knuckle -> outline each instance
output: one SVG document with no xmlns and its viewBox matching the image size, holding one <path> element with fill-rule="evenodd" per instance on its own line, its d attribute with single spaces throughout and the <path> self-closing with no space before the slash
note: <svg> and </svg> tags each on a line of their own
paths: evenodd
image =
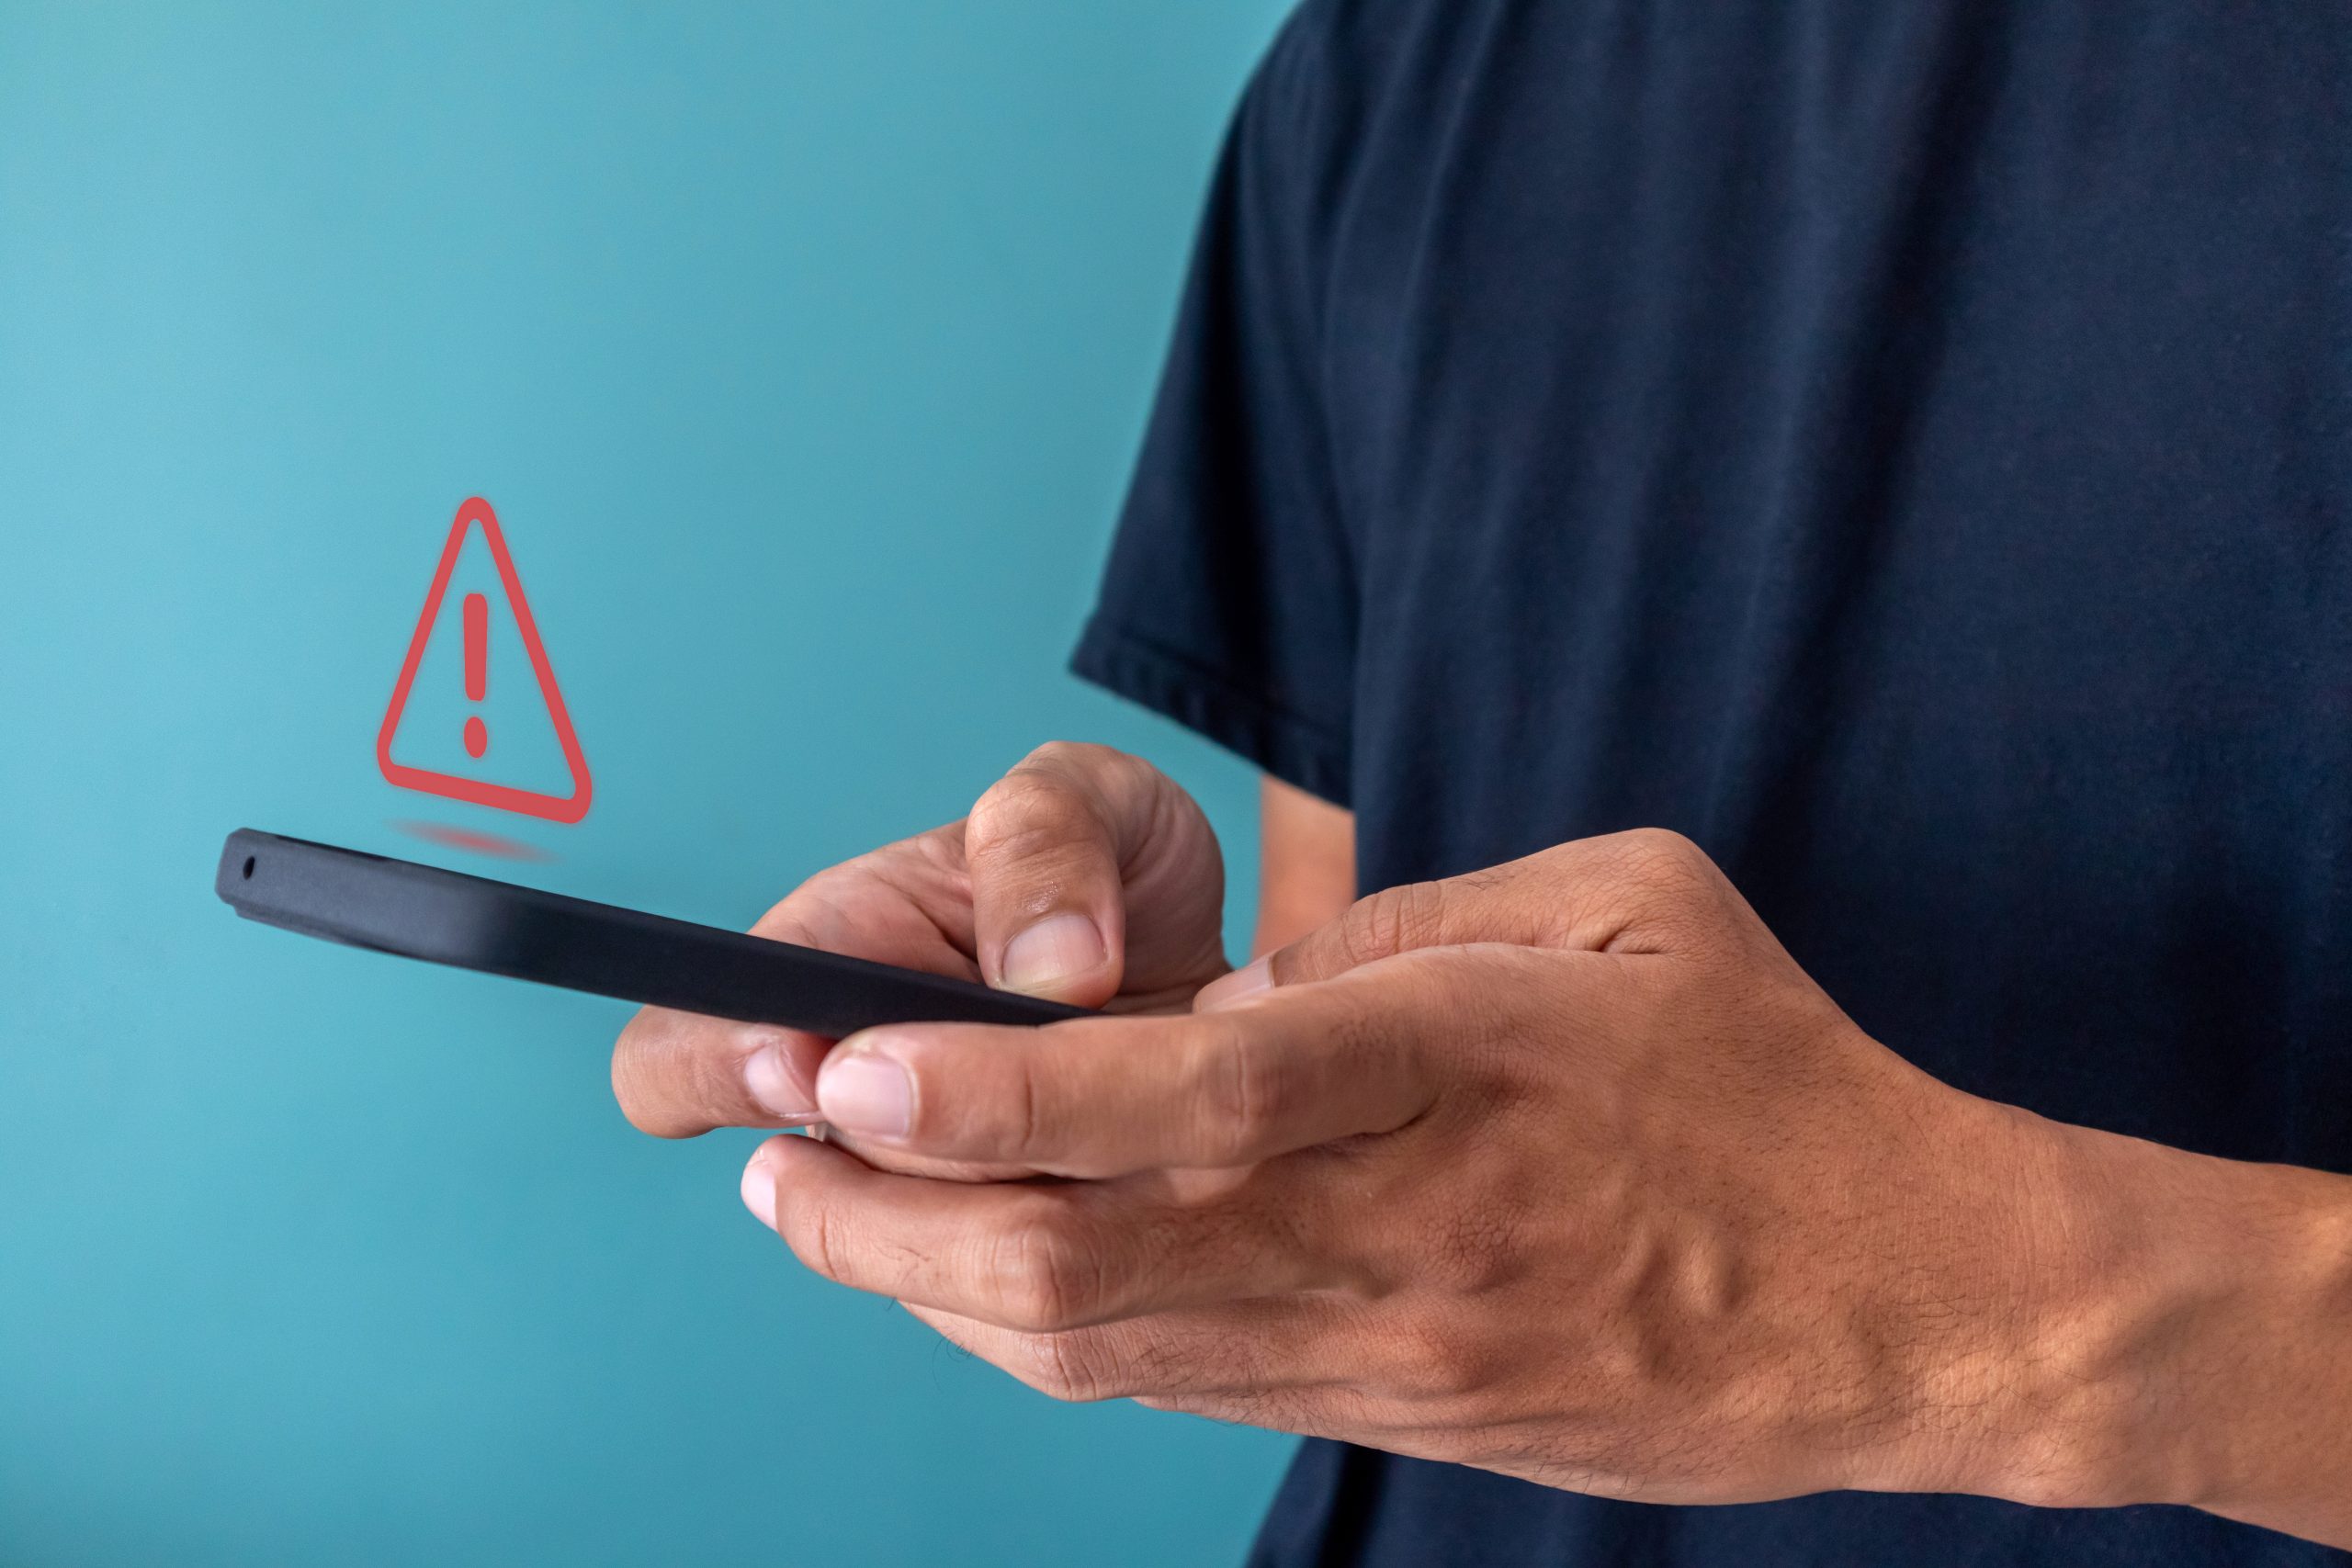
<svg viewBox="0 0 2352 1568">
<path fill-rule="evenodd" d="M 1395 886 L 1376 892 L 1353 904 L 1340 926 L 1347 962 L 1351 967 L 1441 942 L 1449 898 L 1443 883 L 1422 882 Z"/>
<path fill-rule="evenodd" d="M 822 869 L 807 877 L 753 923 L 750 934 L 835 951 L 854 942 L 862 925 L 858 913 L 861 905 L 870 904 L 876 890 L 893 887 L 900 879 L 893 874 L 893 868 L 910 858 L 918 840 L 902 840 Z"/>
<path fill-rule="evenodd" d="M 1161 777 L 1158 769 L 1145 759 L 1101 743 L 1055 740 L 1037 747 L 1016 767 L 1015 772 L 1035 771 L 1055 777 L 1073 790 L 1104 799 L 1116 798 L 1153 786 Z"/>
<path fill-rule="evenodd" d="M 1037 1332 L 1023 1335 L 1018 1347 L 1019 1365 L 1012 1371 L 1024 1383 L 1063 1403 L 1093 1403 L 1121 1396 L 1125 1389 L 1102 1336 L 1080 1329 L 1069 1332 Z"/>
<path fill-rule="evenodd" d="M 1702 885 L 1713 873 L 1713 864 L 1703 850 L 1687 837 L 1670 829 L 1644 827 L 1615 836 L 1622 866 L 1628 877 L 1662 887 L 1689 890 Z"/>
<path fill-rule="evenodd" d="M 846 1242 L 837 1215 L 829 1203 L 802 1192 L 791 1192 L 789 1184 L 783 1184 L 787 1190 L 779 1197 L 778 1230 L 796 1257 L 813 1272 L 839 1283 L 848 1283 Z"/>
<path fill-rule="evenodd" d="M 824 934 L 820 929 L 820 923 L 837 914 L 837 906 L 830 895 L 830 886 L 842 878 L 844 867 L 833 867 L 806 880 L 760 917 L 750 929 L 750 934 L 811 946 L 824 945 Z"/>
<path fill-rule="evenodd" d="M 1059 778 L 1024 764 L 994 785 L 976 803 L 966 822 L 965 850 L 967 860 L 1018 862 L 1065 847 L 1071 839 L 1092 830 L 1095 819 L 1091 805 Z"/>
<path fill-rule="evenodd" d="M 951 882 L 962 877 L 968 870 L 966 854 L 967 823 L 961 819 L 928 830 L 902 842 L 904 863 L 931 877 L 944 878 Z"/>
<path fill-rule="evenodd" d="M 1116 1372 L 1117 1393 L 1123 1396 L 1182 1394 L 1230 1381 L 1230 1370 L 1225 1366 L 1205 1364 L 1199 1345 L 1180 1338 L 1159 1337 L 1144 1331 L 1125 1340 Z"/>
<path fill-rule="evenodd" d="M 1055 1100 L 1043 1085 L 1040 1073 L 1032 1063 L 1031 1068 L 1019 1074 L 1017 1090 L 1004 1112 L 1009 1119 L 1007 1148 L 1035 1157 L 1045 1157 L 1061 1131 L 1051 1110 Z"/>
<path fill-rule="evenodd" d="M 1614 886 L 1618 930 L 1606 945 L 1642 947 L 1653 942 L 1679 943 L 1720 908 L 1729 886 L 1702 848 L 1679 833 L 1660 829 L 1641 829 L 1614 836 L 1610 842 L 1610 878 Z"/>
<path fill-rule="evenodd" d="M 1272 1051 L 1244 1030 L 1225 1022 L 1208 1034 L 1202 1045 L 1197 1100 L 1205 1126 L 1204 1147 L 1236 1163 L 1250 1158 L 1287 1111 L 1288 1084 Z"/>
<path fill-rule="evenodd" d="M 1050 1334 L 1080 1326 L 1091 1321 L 1106 1296 L 1102 1258 L 1067 1205 L 1050 1200 L 1023 1205 L 993 1239 L 989 1269 L 999 1310 L 1008 1325 L 1029 1334 Z"/>
<path fill-rule="evenodd" d="M 1115 770 L 1137 760 L 1104 744 L 1056 739 L 1035 747 L 1014 770 L 1035 769 L 1077 775 L 1105 770 Z"/>
</svg>

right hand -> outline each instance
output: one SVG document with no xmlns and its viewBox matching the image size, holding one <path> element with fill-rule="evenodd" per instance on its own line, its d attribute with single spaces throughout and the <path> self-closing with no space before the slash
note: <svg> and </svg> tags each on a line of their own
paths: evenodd
<svg viewBox="0 0 2352 1568">
<path fill-rule="evenodd" d="M 1034 751 L 981 797 L 967 818 L 841 863 L 808 879 L 752 927 L 753 934 L 1120 1012 L 1185 1009 L 1200 987 L 1228 971 L 1222 944 L 1223 866 L 1214 832 L 1193 798 L 1148 762 L 1104 746 L 1054 742 Z M 814 1078 L 832 1041 L 798 1032 L 647 1007 L 617 1038 L 611 1073 L 620 1108 L 637 1128 L 661 1137 L 688 1137 L 723 1125 L 775 1129 L 817 1122 Z M 986 1176 L 981 1168 L 933 1168 L 928 1174 Z"/>
</svg>

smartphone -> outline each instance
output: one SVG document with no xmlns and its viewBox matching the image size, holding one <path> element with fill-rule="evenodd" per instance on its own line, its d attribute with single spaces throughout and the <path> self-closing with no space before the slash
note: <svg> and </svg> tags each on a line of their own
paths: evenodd
<svg viewBox="0 0 2352 1568">
<path fill-rule="evenodd" d="M 1035 1025 L 1089 1015 L 1086 1010 L 933 975 L 390 858 L 247 829 L 228 835 L 217 872 L 216 893 L 245 918 L 360 948 L 715 1017 L 785 1026 L 835 1039 L 878 1024 L 928 1021 Z"/>
</svg>

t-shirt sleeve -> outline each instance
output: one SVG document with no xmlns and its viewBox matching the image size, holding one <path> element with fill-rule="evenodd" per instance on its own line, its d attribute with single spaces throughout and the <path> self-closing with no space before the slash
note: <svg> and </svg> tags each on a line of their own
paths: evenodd
<svg viewBox="0 0 2352 1568">
<path fill-rule="evenodd" d="M 1193 728 L 1289 784 L 1346 806 L 1359 590 L 1335 492 L 1322 371 L 1320 280 L 1326 263 L 1321 214 L 1333 184 L 1318 120 L 1317 60 L 1301 17 L 1294 17 L 1252 79 L 1227 138 L 1201 225 L 1170 351 L 1098 599 L 1071 662 L 1076 673 Z"/>
</svg>

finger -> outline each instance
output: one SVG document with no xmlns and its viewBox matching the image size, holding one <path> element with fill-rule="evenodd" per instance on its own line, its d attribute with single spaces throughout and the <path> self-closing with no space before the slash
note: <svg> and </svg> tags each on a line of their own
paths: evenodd
<svg viewBox="0 0 2352 1568">
<path fill-rule="evenodd" d="M 1348 1378 L 1350 1352 L 1345 1310 L 1317 1296 L 1292 1296 L 1238 1302 L 1056 1333 L 1027 1333 L 911 1303 L 908 1310 L 954 1344 L 1055 1399 L 1083 1403 L 1121 1397 L 1162 1402 L 1182 1399 L 1235 1401 L 1329 1387 Z"/>
<path fill-rule="evenodd" d="M 1421 1044 L 1456 1033 L 1479 1009 L 1435 965 L 1402 959 L 1329 985 L 1270 991 L 1258 1005 L 1187 1015 L 1086 1019 L 1034 1030 L 953 1024 L 889 1026 L 851 1036 L 827 1061 L 818 1078 L 819 1103 L 829 1120 L 859 1134 L 941 1157 L 1012 1162 L 1055 1175 L 1100 1179 L 1148 1168 L 1236 1167 L 1345 1136 L 1395 1131 L 1433 1103 L 1441 1066 Z"/>
<path fill-rule="evenodd" d="M 1056 741 L 1031 753 L 977 802 L 965 825 L 964 855 L 969 870 L 976 943 L 983 977 L 993 986 L 1089 1006 L 1105 1003 L 1131 982 L 1159 986 L 1164 976 L 1129 975 L 1127 906 L 1130 898 L 1155 905 L 1203 906 L 1211 918 L 1174 925 L 1199 925 L 1212 951 L 1202 954 L 1154 954 L 1150 965 L 1167 968 L 1172 956 L 1199 968 L 1204 957 L 1223 967 L 1215 945 L 1215 908 L 1221 899 L 1221 869 L 1205 819 L 1176 785 L 1148 762 L 1107 747 Z"/>
<path fill-rule="evenodd" d="M 631 1124 L 655 1136 L 688 1137 L 722 1126 L 780 1128 L 817 1120 L 814 1078 L 832 1042 L 813 1034 L 765 1025 L 750 1024 L 649 1007 L 638 1012 L 616 1042 L 610 1072 L 616 1098 Z M 969 961 L 925 911 L 915 892 L 880 881 L 854 862 L 812 878 L 766 914 L 752 930 L 756 935 L 967 978 L 973 977 Z"/>
<path fill-rule="evenodd" d="M 744 1174 L 744 1200 L 813 1270 L 841 1284 L 1031 1334 L 1064 1331 L 1159 1311 L 1342 1283 L 1346 1271 L 1322 1267 L 1287 1231 L 1245 1202 L 1189 1206 L 1159 1201 L 1134 1185 L 941 1182 L 876 1171 L 844 1151 L 805 1138 L 777 1138 L 762 1146 Z"/>
<path fill-rule="evenodd" d="M 687 1138 L 720 1126 L 782 1128 L 820 1121 L 814 1090 L 819 1066 L 832 1043 L 800 1032 L 730 1021 L 649 1006 L 634 1016 L 616 1043 L 611 1069 L 614 1094 L 628 1120 L 640 1131 L 661 1137 Z"/>
<path fill-rule="evenodd" d="M 1670 933 L 1666 917 L 1703 894 L 1731 891 L 1704 852 L 1679 835 L 1657 829 L 1640 829 L 1572 841 L 1498 866 L 1442 880 L 1392 886 L 1358 900 L 1340 916 L 1286 946 L 1204 987 L 1194 998 L 1195 1010 L 1216 1009 L 1274 986 L 1311 983 L 1411 950 L 1486 942 L 1581 951 L 1657 951 Z"/>
<path fill-rule="evenodd" d="M 917 1305 L 908 1310 L 952 1343 L 1053 1398 L 1081 1403 L 1129 1397 L 1147 1407 L 1297 1435 L 1371 1441 L 1399 1450 L 1430 1429 L 1420 1401 L 1385 1394 L 1380 1352 L 1365 1350 L 1386 1337 L 1363 1307 L 1309 1295 L 1237 1303 L 1057 1334 L 1028 1335 Z"/>
</svg>

